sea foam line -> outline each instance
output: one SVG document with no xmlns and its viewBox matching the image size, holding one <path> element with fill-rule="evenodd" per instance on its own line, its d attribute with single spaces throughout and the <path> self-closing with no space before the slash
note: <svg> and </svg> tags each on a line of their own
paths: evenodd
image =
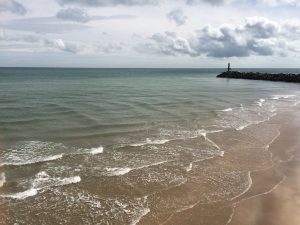
<svg viewBox="0 0 300 225">
<path fill-rule="evenodd" d="M 141 213 L 141 214 L 136 217 L 136 219 L 135 217 L 131 223 L 131 225 L 135 225 L 139 223 L 142 218 L 143 217 L 147 215 L 150 211 L 150 209 L 149 208 L 145 208 Z"/>
<path fill-rule="evenodd" d="M 225 108 L 227 109 L 219 110 L 217 111 L 228 112 L 233 111 L 233 108 Z"/>
<path fill-rule="evenodd" d="M 138 167 L 133 168 L 129 167 L 122 167 L 106 168 L 104 169 L 108 172 L 105 173 L 106 176 L 119 176 L 124 175 L 130 172 L 130 171 L 142 169 L 149 167 L 158 165 L 163 164 L 165 163 L 175 161 L 173 160 L 164 160 L 166 161 L 162 161 L 151 164 Z"/>
<path fill-rule="evenodd" d="M 43 158 L 38 158 L 34 160 L 30 160 L 26 162 L 5 162 L 1 164 L 0 165 L 1 166 L 6 166 L 4 165 L 10 166 L 10 165 L 14 166 L 18 166 L 34 164 L 43 162 L 52 161 L 60 159 L 65 155 L 63 154 L 59 154 L 57 155 L 50 156 Z"/>
<path fill-rule="evenodd" d="M 129 146 L 136 147 L 147 145 L 159 145 L 164 144 L 172 140 L 165 139 L 161 140 L 157 139 L 156 140 L 152 140 L 149 138 L 147 138 L 145 142 L 138 143 L 134 144 L 130 144 Z"/>
<path fill-rule="evenodd" d="M 36 195 L 38 192 L 38 190 L 34 188 L 31 188 L 25 191 L 21 192 L 20 192 L 13 194 L 0 195 L 1 197 L 8 198 L 17 199 L 22 200 L 28 197 L 30 197 Z"/>
<path fill-rule="evenodd" d="M 89 151 L 88 152 L 92 155 L 100 154 L 103 153 L 104 149 L 103 146 L 98 146 L 100 147 L 97 147 L 89 149 Z"/>
<path fill-rule="evenodd" d="M 11 194 L 6 194 L 0 195 L 2 197 L 22 200 L 27 198 L 28 197 L 34 196 L 38 194 L 38 192 L 51 187 L 63 186 L 66 185 L 78 183 L 81 181 L 81 177 L 79 176 L 70 177 L 66 178 L 51 178 L 46 172 L 42 171 L 36 175 L 36 179 L 32 182 L 32 187 L 22 192 L 19 192 Z"/>
<path fill-rule="evenodd" d="M 231 201 L 241 196 L 250 190 L 251 187 L 253 183 L 251 176 L 251 171 L 248 171 L 247 175 L 248 181 L 248 185 L 246 189 L 242 192 L 236 196 L 232 198 L 231 197 Z"/>
<path fill-rule="evenodd" d="M 4 185 L 6 181 L 6 177 L 4 172 L 3 171 L 0 175 L 0 188 L 4 186 L 2 185 Z"/>
</svg>

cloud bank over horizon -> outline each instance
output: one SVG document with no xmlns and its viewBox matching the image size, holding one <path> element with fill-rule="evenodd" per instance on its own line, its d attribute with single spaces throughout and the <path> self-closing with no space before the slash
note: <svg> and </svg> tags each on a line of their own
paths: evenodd
<svg viewBox="0 0 300 225">
<path fill-rule="evenodd" d="M 219 67 L 229 60 L 238 62 L 245 66 L 253 66 L 253 60 L 258 60 L 266 66 L 287 67 L 296 67 L 300 56 L 300 18 L 298 11 L 299 3 L 295 0 L 245 0 L 241 1 L 231 0 L 179 0 L 173 1 L 143 0 L 139 1 L 133 0 L 49 0 L 49 8 L 44 8 L 42 2 L 37 0 L 23 0 L 22 2 L 14 0 L 0 0 L 0 66 L 37 66 L 41 65 L 54 66 L 107 67 L 205 67 Z M 43 55 L 43 60 L 39 61 L 38 55 Z M 14 57 L 14 64 L 9 60 Z"/>
</svg>

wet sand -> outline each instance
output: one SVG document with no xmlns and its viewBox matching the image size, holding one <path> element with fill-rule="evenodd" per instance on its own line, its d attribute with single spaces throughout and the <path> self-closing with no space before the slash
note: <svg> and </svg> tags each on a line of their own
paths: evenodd
<svg viewBox="0 0 300 225">
<path fill-rule="evenodd" d="M 248 152 L 247 143 L 243 141 L 242 136 L 231 136 L 223 147 L 228 150 L 226 151 L 223 158 L 215 158 L 206 162 L 208 167 L 221 167 L 226 170 L 231 167 L 238 168 L 242 171 L 248 169 L 249 177 L 248 185 L 241 194 L 230 199 L 218 200 L 209 203 L 199 202 L 183 210 L 170 214 L 163 220 L 159 219 L 155 216 L 150 217 L 146 216 L 142 218 L 139 224 L 198 225 L 279 225 L 285 224 L 294 225 L 300 225 L 300 139 L 300 118 L 295 111 L 273 117 L 270 121 L 244 129 L 243 133 L 264 143 L 270 142 L 270 146 L 263 151 L 259 146 L 259 143 Z M 280 127 L 278 135 L 275 135 L 275 128 L 271 135 L 266 135 L 266 131 L 271 128 L 276 126 Z M 219 144 L 217 136 L 210 135 L 210 139 Z M 232 187 L 240 185 L 232 183 Z M 165 212 L 161 208 L 160 213 Z M 214 186 L 210 184 L 210 189 Z"/>
<path fill-rule="evenodd" d="M 300 118 L 294 112 L 294 115 L 290 117 L 289 121 L 280 128 L 280 135 L 270 146 L 270 150 L 273 155 L 274 166 L 266 170 L 251 173 L 253 184 L 249 191 L 238 199 L 237 200 L 241 202 L 236 202 L 232 219 L 228 224 L 231 225 L 280 225 L 284 224 L 295 225 L 300 225 L 300 140 Z"/>
</svg>

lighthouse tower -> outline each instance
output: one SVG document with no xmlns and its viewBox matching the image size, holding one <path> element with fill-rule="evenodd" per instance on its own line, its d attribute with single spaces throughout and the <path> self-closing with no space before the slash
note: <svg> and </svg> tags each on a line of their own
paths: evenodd
<svg viewBox="0 0 300 225">
<path fill-rule="evenodd" d="M 231 70 L 231 65 L 229 61 L 228 66 L 228 70 L 226 71 L 230 72 Z"/>
</svg>

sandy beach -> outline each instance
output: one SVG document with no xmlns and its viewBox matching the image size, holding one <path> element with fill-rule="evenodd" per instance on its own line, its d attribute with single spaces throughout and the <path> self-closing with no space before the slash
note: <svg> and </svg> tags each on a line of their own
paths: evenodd
<svg viewBox="0 0 300 225">
<path fill-rule="evenodd" d="M 283 224 L 296 225 L 300 224 L 300 217 L 299 213 L 300 209 L 300 190 L 299 186 L 300 176 L 300 142 L 299 138 L 300 134 L 300 120 L 295 111 L 294 116 L 291 116 L 287 123 L 283 124 L 280 130 L 280 135 L 270 146 L 270 150 L 273 155 L 274 166 L 269 169 L 251 173 L 253 184 L 247 193 L 240 197 L 241 201 L 235 204 L 234 213 L 232 219 L 228 224 L 233 225 L 279 225 Z"/>
</svg>

